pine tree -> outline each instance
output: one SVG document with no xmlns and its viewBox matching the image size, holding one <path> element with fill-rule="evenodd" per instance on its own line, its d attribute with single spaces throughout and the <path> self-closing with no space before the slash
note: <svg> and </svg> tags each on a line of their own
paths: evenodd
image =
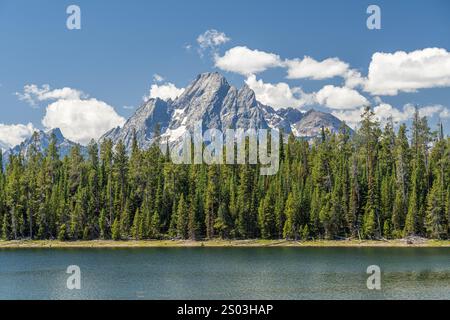
<svg viewBox="0 0 450 320">
<path fill-rule="evenodd" d="M 376 164 L 378 156 L 378 141 L 380 133 L 379 128 L 379 124 L 375 119 L 375 113 L 368 107 L 366 107 L 362 115 L 361 127 L 359 131 L 361 139 L 361 144 L 364 151 L 365 159 L 365 174 L 367 178 L 367 189 L 366 204 L 364 208 L 364 236 L 371 238 L 378 238 L 381 234 L 381 229 L 378 204 L 379 200 L 377 178 L 377 169 Z"/>
<path fill-rule="evenodd" d="M 177 236 L 182 239 L 187 239 L 188 237 L 188 217 L 189 213 L 186 202 L 185 202 L 183 193 L 180 198 L 180 199 L 178 203 L 177 214 Z"/>
<path fill-rule="evenodd" d="M 356 237 L 356 236 L 360 237 L 360 231 L 359 233 L 360 227 L 359 221 L 360 211 L 360 204 L 361 200 L 360 187 L 358 179 L 358 173 L 357 166 L 356 157 L 353 157 L 352 162 L 351 172 L 350 187 L 350 193 L 349 206 L 346 219 L 349 232 L 352 237 Z"/>
<path fill-rule="evenodd" d="M 261 237 L 264 239 L 270 239 L 275 237 L 277 233 L 276 228 L 275 218 L 273 214 L 274 212 L 274 202 L 273 195 L 269 192 L 260 203 L 258 211 L 258 217 L 259 227 L 261 231 Z"/>
<path fill-rule="evenodd" d="M 227 238 L 229 234 L 229 216 L 227 208 L 225 204 L 221 204 L 219 208 L 217 217 L 215 221 L 214 228 L 218 234 L 222 239 Z"/>
<path fill-rule="evenodd" d="M 410 153 L 408 141 L 406 135 L 406 125 L 401 125 L 397 136 L 395 150 L 395 168 L 396 174 L 395 193 L 395 197 L 393 205 L 392 220 L 393 235 L 396 237 L 400 237 L 403 232 L 405 224 L 405 219 L 407 214 L 408 208 L 407 202 L 408 198 L 408 190 L 407 186 L 409 182 L 410 172 L 409 166 L 410 160 Z"/>
<path fill-rule="evenodd" d="M 441 190 L 441 183 L 440 179 L 436 180 L 432 187 L 431 191 L 428 195 L 427 207 L 426 222 L 426 228 L 428 233 L 430 237 L 440 239 L 445 239 L 447 236 L 448 227 L 447 229 L 447 218 L 445 215 L 445 201 L 444 195 Z"/>
<path fill-rule="evenodd" d="M 208 183 L 206 192 L 205 209 L 206 237 L 210 239 L 214 238 L 214 225 L 219 207 L 220 201 L 220 188 L 219 190 L 220 182 L 219 169 L 218 165 L 210 165 L 208 168 Z"/>
<path fill-rule="evenodd" d="M 296 199 L 292 191 L 288 196 L 285 207 L 286 221 L 284 226 L 283 235 L 284 239 L 293 239 L 297 240 L 299 233 L 297 221 L 298 217 L 298 208 L 297 204 Z"/>
<path fill-rule="evenodd" d="M 143 238 L 143 219 L 142 214 L 139 208 L 137 208 L 135 213 L 133 221 L 132 229 L 131 233 L 133 238 L 136 240 L 142 240 Z"/>
<path fill-rule="evenodd" d="M 445 174 L 445 169 L 450 162 L 446 156 L 445 158 L 445 149 L 446 145 L 442 135 L 442 126 L 441 128 L 441 133 L 431 155 L 431 161 L 430 161 L 433 173 L 434 179 L 431 189 L 427 195 L 426 227 L 428 235 L 433 238 L 444 239 L 448 237 L 448 222 L 446 212 L 446 197 Z"/>
<path fill-rule="evenodd" d="M 121 211 L 120 222 L 120 228 L 121 236 L 123 239 L 127 239 L 130 235 L 130 215 L 131 217 L 130 211 L 131 207 L 129 203 L 130 202 L 127 202 L 122 212 Z"/>
<path fill-rule="evenodd" d="M 150 237 L 156 239 L 160 237 L 161 229 L 161 223 L 159 213 L 157 210 L 155 210 L 152 216 L 151 220 L 150 233 Z"/>
<path fill-rule="evenodd" d="M 107 239 L 108 237 L 107 223 L 106 216 L 106 210 L 103 208 L 102 207 L 100 214 L 98 223 L 100 230 L 100 235 L 99 235 L 101 239 Z"/>
<path fill-rule="evenodd" d="M 112 239 L 116 241 L 121 239 L 120 221 L 118 217 L 116 217 L 112 226 Z"/>
<path fill-rule="evenodd" d="M 429 181 L 428 177 L 429 173 L 428 158 L 428 148 L 430 132 L 427 123 L 426 118 L 420 118 L 418 109 L 416 106 L 413 122 L 413 126 L 412 142 L 414 155 L 413 158 L 413 169 L 411 177 L 411 189 L 409 198 L 408 213 L 406 218 L 404 234 L 406 235 L 414 235 L 416 234 L 423 235 L 424 229 L 424 213 L 426 205 L 426 192 L 428 187 Z"/>
</svg>

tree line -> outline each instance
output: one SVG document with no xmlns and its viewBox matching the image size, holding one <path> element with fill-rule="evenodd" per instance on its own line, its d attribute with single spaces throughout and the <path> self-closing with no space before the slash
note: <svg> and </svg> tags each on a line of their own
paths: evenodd
<svg viewBox="0 0 450 320">
<path fill-rule="evenodd" d="M 88 145 L 87 155 L 83 156 L 79 146 L 72 147 L 70 154 L 60 159 L 55 136 L 45 152 L 38 151 L 37 136 L 26 155 L 12 155 L 5 167 L 0 164 L 0 235 L 3 240 L 24 239 L 58 239 L 64 241 L 84 239 L 163 239 L 170 238 L 200 240 L 217 238 L 236 239 L 331 239 L 354 238 L 366 239 L 397 238 L 414 235 L 438 239 L 448 239 L 450 228 L 450 138 L 444 138 L 442 123 L 437 131 L 430 130 L 426 119 L 416 110 L 410 131 L 403 123 L 396 131 L 391 119 L 382 130 L 370 108 L 366 108 L 358 130 L 352 135 L 344 124 L 337 134 L 324 130 L 312 143 L 289 136 L 286 142 L 281 141 L 279 153 L 280 169 L 275 176 L 263 176 L 259 174 L 259 165 L 209 165 L 203 164 L 183 165 L 173 164 L 167 153 L 161 152 L 157 140 L 148 150 L 140 150 L 135 138 L 129 154 L 121 141 L 115 147 L 110 140 L 102 141 L 100 145 L 93 141 Z"/>
</svg>

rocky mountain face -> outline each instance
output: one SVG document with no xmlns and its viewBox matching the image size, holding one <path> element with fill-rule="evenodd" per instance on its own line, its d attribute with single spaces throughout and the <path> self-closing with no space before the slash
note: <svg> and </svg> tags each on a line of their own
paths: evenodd
<svg viewBox="0 0 450 320">
<path fill-rule="evenodd" d="M 214 72 L 201 74 L 187 87 L 181 96 L 174 100 L 165 101 L 158 98 L 150 99 L 140 106 L 122 127 L 113 128 L 100 138 L 100 142 L 106 139 L 111 139 L 115 145 L 121 140 L 125 145 L 127 150 L 131 150 L 134 133 L 141 148 L 148 148 L 153 141 L 157 126 L 161 136 L 161 141 L 176 145 L 186 131 L 192 132 L 197 123 L 201 121 L 203 131 L 212 128 L 220 129 L 224 133 L 226 129 L 273 128 L 281 130 L 286 134 L 292 134 L 297 137 L 309 139 L 319 135 L 322 127 L 336 133 L 341 125 L 341 120 L 328 113 L 312 110 L 305 113 L 293 108 L 282 109 L 276 110 L 257 101 L 254 92 L 246 85 L 239 89 L 230 85 L 221 74 Z M 48 132 L 38 131 L 37 147 L 42 151 L 46 150 L 51 140 L 51 135 L 55 133 L 61 158 L 70 153 L 70 149 L 77 144 L 65 138 L 59 129 L 54 129 Z M 8 149 L 0 144 L 0 148 L 6 149 L 3 153 L 3 164 L 7 163 L 10 155 L 22 153 L 25 157 L 30 147 L 34 143 L 33 136 L 14 148 Z M 81 147 L 82 154 L 86 154 L 86 147 Z"/>
<path fill-rule="evenodd" d="M 65 138 L 60 130 L 61 129 L 56 128 L 49 131 L 45 132 L 41 130 L 37 131 L 37 137 L 36 141 L 33 136 L 27 139 L 20 144 L 12 148 L 6 149 L 3 153 L 3 165 L 9 162 L 10 155 L 16 155 L 20 154 L 26 157 L 29 152 L 30 148 L 35 143 L 38 151 L 42 152 L 46 151 L 51 141 L 53 133 L 55 135 L 57 143 L 58 150 L 61 158 L 69 154 L 72 148 L 78 144 Z M 82 155 L 87 153 L 87 152 L 85 147 L 80 146 Z"/>
<path fill-rule="evenodd" d="M 146 148 L 151 144 L 155 131 L 158 125 L 161 133 L 167 132 L 167 130 L 173 115 L 173 108 L 170 100 L 167 102 L 158 98 L 154 99 L 151 99 L 138 108 L 132 117 L 127 120 L 123 127 L 117 127 L 112 129 L 103 135 L 99 140 L 110 139 L 115 143 L 121 140 L 126 145 L 128 150 L 130 150 L 132 143 L 134 133 L 141 148 Z"/>
<path fill-rule="evenodd" d="M 312 138 L 317 136 L 321 133 L 322 127 L 328 130 L 333 133 L 337 133 L 342 125 L 342 121 L 337 118 L 331 114 L 312 109 L 307 112 L 303 114 L 299 121 L 296 122 L 291 125 L 292 131 L 295 136 L 300 137 Z M 354 131 L 350 129 L 350 133 Z"/>
<path fill-rule="evenodd" d="M 196 124 L 201 121 L 203 130 L 210 128 L 216 128 L 224 131 L 229 128 L 235 129 L 240 128 L 246 130 L 250 128 L 273 128 L 282 129 L 285 134 L 293 133 L 298 138 L 311 138 L 317 136 L 321 131 L 322 126 L 336 133 L 341 124 L 340 120 L 330 114 L 313 110 L 303 113 L 296 109 L 291 108 L 276 110 L 257 101 L 254 92 L 246 85 L 239 89 L 230 85 L 221 74 L 214 72 L 201 74 L 189 85 L 180 97 L 173 101 L 164 101 L 160 99 L 150 99 L 140 107 L 122 128 L 117 127 L 106 133 L 101 139 L 111 139 L 115 144 L 121 139 L 129 151 L 133 135 L 135 131 L 139 146 L 146 148 L 152 143 L 155 127 L 159 124 L 162 141 L 173 143 L 178 142 L 186 131 L 192 132 Z"/>
</svg>

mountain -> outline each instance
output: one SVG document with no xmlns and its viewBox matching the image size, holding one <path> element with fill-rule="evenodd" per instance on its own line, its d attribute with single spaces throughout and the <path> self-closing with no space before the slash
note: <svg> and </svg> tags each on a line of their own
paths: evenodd
<svg viewBox="0 0 450 320">
<path fill-rule="evenodd" d="M 157 98 L 146 101 L 128 120 L 123 127 L 117 127 L 104 134 L 99 140 L 110 139 L 116 144 L 121 139 L 129 151 L 131 148 L 132 138 L 135 131 L 139 146 L 145 148 L 151 144 L 156 126 L 159 124 L 162 141 L 167 141 L 172 144 L 177 143 L 186 131 L 192 132 L 194 127 L 198 121 L 202 121 L 202 129 L 215 128 L 224 131 L 229 128 L 241 128 L 246 130 L 250 128 L 275 128 L 282 129 L 285 134 L 293 133 L 296 137 L 309 138 L 317 136 L 321 131 L 322 126 L 333 132 L 337 132 L 341 124 L 339 119 L 328 113 L 312 110 L 305 113 L 293 108 L 282 109 L 276 110 L 257 101 L 254 92 L 246 85 L 239 89 L 229 84 L 223 76 L 216 72 L 199 74 L 194 80 L 177 99 L 166 101 Z"/>
<path fill-rule="evenodd" d="M 100 139 L 101 141 L 107 137 L 116 143 L 121 139 L 130 151 L 132 143 L 133 135 L 135 132 L 138 143 L 141 148 L 147 148 L 151 143 L 156 126 L 159 125 L 161 132 L 166 132 L 173 114 L 172 110 L 171 101 L 167 102 L 158 98 L 154 99 L 151 99 L 138 108 L 132 117 L 127 120 L 123 127 L 117 127 L 112 129 L 103 135 Z"/>
<path fill-rule="evenodd" d="M 333 133 L 337 133 L 341 127 L 342 121 L 337 118 L 331 114 L 312 109 L 302 115 L 301 119 L 297 122 L 292 124 L 292 131 L 295 136 L 308 138 L 312 138 L 317 136 L 321 133 L 322 127 L 328 130 Z M 351 128 L 349 132 L 353 132 Z"/>
<path fill-rule="evenodd" d="M 202 122 L 202 129 L 215 128 L 224 131 L 229 128 L 268 128 L 260 104 L 255 98 L 254 92 L 246 85 L 239 89 L 229 85 L 225 78 L 218 73 L 205 73 L 198 76 L 186 89 L 181 96 L 172 103 L 173 112 L 168 129 L 162 136 L 171 142 L 177 141 L 186 130 L 192 131 L 195 125 L 200 121 Z"/>
<path fill-rule="evenodd" d="M 9 162 L 9 157 L 12 155 L 22 154 L 23 156 L 27 155 L 31 146 L 35 143 L 39 151 L 44 152 L 46 151 L 51 141 L 52 135 L 53 133 L 56 138 L 58 150 L 61 158 L 69 154 L 72 147 L 78 144 L 65 138 L 59 128 L 58 128 L 45 132 L 41 130 L 36 131 L 38 140 L 35 141 L 33 136 L 27 139 L 20 144 L 3 152 L 3 165 Z M 80 145 L 82 155 L 83 154 L 87 154 L 86 148 Z"/>
<path fill-rule="evenodd" d="M 246 84 L 239 89 L 230 85 L 222 75 L 216 72 L 200 74 L 185 90 L 181 96 L 174 100 L 165 101 L 158 98 L 153 98 L 148 100 L 136 110 L 123 126 L 114 128 L 107 132 L 100 138 L 100 142 L 106 139 L 111 139 L 115 145 L 121 139 L 128 150 L 131 150 L 133 136 L 135 133 L 140 148 L 148 148 L 153 141 L 155 129 L 159 126 L 162 142 L 168 141 L 171 145 L 178 143 L 186 131 L 192 132 L 196 124 L 201 120 L 203 132 L 209 128 L 218 128 L 224 133 L 226 129 L 275 128 L 281 130 L 286 134 L 292 134 L 296 137 L 310 139 L 320 134 L 322 126 L 334 133 L 338 131 L 342 122 L 331 114 L 312 109 L 305 113 L 293 108 L 288 108 L 276 110 L 257 101 L 254 92 Z M 52 134 L 55 134 L 61 158 L 69 154 L 71 148 L 77 144 L 65 138 L 58 128 L 47 132 L 37 131 L 38 137 L 37 143 L 39 151 L 45 151 L 50 143 Z M 11 148 L 0 144 L 0 150 L 3 149 L 3 163 L 7 163 L 10 155 L 22 153 L 25 157 L 34 141 L 32 136 L 19 145 Z M 87 154 L 86 147 L 80 146 L 82 154 Z"/>
</svg>

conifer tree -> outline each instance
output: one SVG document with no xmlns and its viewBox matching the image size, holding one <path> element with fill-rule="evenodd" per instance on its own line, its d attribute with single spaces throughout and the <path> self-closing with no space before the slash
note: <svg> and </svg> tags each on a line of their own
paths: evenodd
<svg viewBox="0 0 450 320">
<path fill-rule="evenodd" d="M 188 237 L 188 218 L 189 214 L 186 202 L 185 202 L 183 193 L 180 198 L 180 199 L 178 203 L 177 214 L 177 236 L 182 239 L 187 239 Z"/>
<path fill-rule="evenodd" d="M 140 209 L 138 208 L 135 213 L 134 217 L 133 222 L 131 233 L 133 239 L 138 240 L 142 240 L 143 238 L 142 230 L 143 222 L 143 218 Z"/>
<path fill-rule="evenodd" d="M 116 217 L 112 226 L 112 239 L 117 241 L 121 239 L 120 220 L 118 217 Z"/>
</svg>

